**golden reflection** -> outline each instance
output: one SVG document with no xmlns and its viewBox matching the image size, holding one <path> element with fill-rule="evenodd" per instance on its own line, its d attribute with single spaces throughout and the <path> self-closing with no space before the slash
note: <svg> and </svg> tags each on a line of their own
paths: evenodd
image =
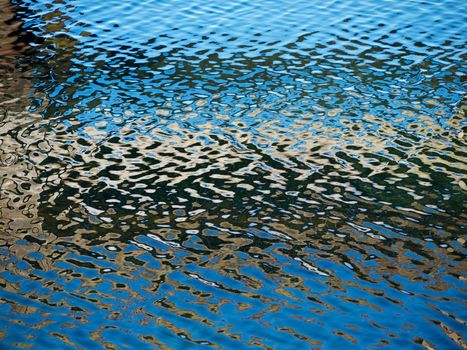
<svg viewBox="0 0 467 350">
<path fill-rule="evenodd" d="M 34 161 L 45 158 L 44 152 L 50 150 L 44 138 L 44 133 L 37 129 L 30 128 L 41 118 L 36 114 L 28 112 L 30 101 L 28 95 L 33 92 L 28 71 L 24 67 L 20 67 L 17 60 L 29 47 L 23 43 L 19 42 L 16 34 L 23 23 L 14 17 L 15 13 L 15 6 L 11 5 L 9 1 L 1 0 L 0 5 L 0 105 L 0 236 L 5 244 L 15 244 L 15 241 L 29 234 L 36 236 L 42 233 L 41 219 L 38 213 L 39 199 L 42 187 L 38 178 L 39 174 Z M 26 253 L 21 250 L 35 249 L 31 246 L 22 245 L 15 248 L 21 259 Z"/>
</svg>

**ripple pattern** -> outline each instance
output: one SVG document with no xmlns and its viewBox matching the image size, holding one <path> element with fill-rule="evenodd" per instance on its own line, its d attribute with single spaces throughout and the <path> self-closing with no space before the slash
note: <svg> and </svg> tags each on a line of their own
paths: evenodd
<svg viewBox="0 0 467 350">
<path fill-rule="evenodd" d="M 0 55 L 0 348 L 127 349 L 348 349 L 466 349 L 465 265 L 467 168 L 465 83 L 466 31 L 465 5 L 460 1 L 329 1 L 208 1 L 201 4 L 187 1 L 0 1 Z"/>
</svg>

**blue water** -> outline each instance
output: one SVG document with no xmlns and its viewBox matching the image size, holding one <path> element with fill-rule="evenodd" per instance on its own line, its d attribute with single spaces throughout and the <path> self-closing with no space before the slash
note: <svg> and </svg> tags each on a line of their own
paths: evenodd
<svg viewBox="0 0 467 350">
<path fill-rule="evenodd" d="M 67 349 L 466 349 L 465 254 L 467 168 L 465 101 L 467 11 L 463 1 L 268 1 L 141 1 L 0 0 L 3 11 L 0 18 L 0 188 L 0 348 Z"/>
</svg>

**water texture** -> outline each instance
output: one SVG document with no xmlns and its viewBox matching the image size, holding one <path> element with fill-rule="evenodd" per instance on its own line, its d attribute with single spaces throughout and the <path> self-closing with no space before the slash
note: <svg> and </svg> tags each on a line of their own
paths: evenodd
<svg viewBox="0 0 467 350">
<path fill-rule="evenodd" d="M 464 1 L 298 0 L 217 1 L 85 0 L 0 0 L 0 348 L 70 349 L 466 349 L 466 194 L 467 188 L 466 107 L 467 7 Z"/>
</svg>

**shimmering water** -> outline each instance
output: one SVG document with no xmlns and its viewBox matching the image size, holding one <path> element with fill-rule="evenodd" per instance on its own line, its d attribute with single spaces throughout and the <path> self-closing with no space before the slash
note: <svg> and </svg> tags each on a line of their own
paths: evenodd
<svg viewBox="0 0 467 350">
<path fill-rule="evenodd" d="M 466 349 L 465 245 L 467 173 L 465 103 L 467 20 L 465 1 L 297 0 L 217 1 L 83 0 L 0 0 L 0 349 L 208 349 Z"/>
</svg>

